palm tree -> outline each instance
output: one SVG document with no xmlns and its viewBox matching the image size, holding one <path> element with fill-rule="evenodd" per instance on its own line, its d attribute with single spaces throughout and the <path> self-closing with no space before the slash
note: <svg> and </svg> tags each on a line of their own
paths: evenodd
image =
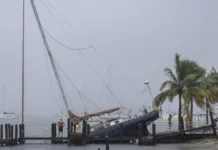
<svg viewBox="0 0 218 150">
<path fill-rule="evenodd" d="M 206 124 L 208 124 L 208 116 L 210 112 L 211 114 L 210 110 L 211 104 L 214 104 L 218 102 L 218 73 L 216 72 L 211 71 L 204 79 L 204 81 L 208 83 L 208 84 L 204 86 L 204 89 L 207 93 L 207 97 L 205 97 L 206 101 Z"/>
<path fill-rule="evenodd" d="M 164 71 L 165 73 L 169 78 L 170 79 L 162 83 L 160 90 L 161 92 L 156 96 L 154 100 L 157 106 L 158 105 L 163 104 L 167 98 L 171 103 L 178 94 L 179 102 L 179 108 L 178 113 L 179 111 L 178 126 L 180 131 L 182 128 L 181 124 L 182 114 L 182 97 L 188 96 L 187 95 L 187 87 L 192 87 L 190 86 L 195 85 L 193 83 L 199 75 L 199 68 L 200 68 L 196 62 L 188 60 L 182 60 L 180 59 L 180 55 L 177 53 L 176 52 L 175 59 L 175 73 L 169 68 L 165 68 Z M 203 69 L 200 71 L 204 72 L 205 71 L 202 67 L 201 69 Z M 166 89 L 164 88 L 169 87 Z"/>
<path fill-rule="evenodd" d="M 195 82 L 192 82 L 191 86 L 189 85 L 186 89 L 188 90 L 184 91 L 184 95 L 186 95 L 184 98 L 186 104 L 184 109 L 184 113 L 191 117 L 186 118 L 186 121 L 192 124 L 193 110 L 193 101 L 195 101 L 195 104 L 200 108 L 204 109 L 206 104 L 206 124 L 208 124 L 208 115 L 210 114 L 211 118 L 212 116 L 212 112 L 210 108 L 210 105 L 218 102 L 218 89 L 217 85 L 218 81 L 218 73 L 214 72 L 210 72 L 207 76 L 200 77 L 200 74 L 195 80 Z M 189 114 L 189 110 L 186 108 L 190 105 L 192 106 L 191 111 Z M 213 118 L 210 119 L 213 120 Z"/>
</svg>

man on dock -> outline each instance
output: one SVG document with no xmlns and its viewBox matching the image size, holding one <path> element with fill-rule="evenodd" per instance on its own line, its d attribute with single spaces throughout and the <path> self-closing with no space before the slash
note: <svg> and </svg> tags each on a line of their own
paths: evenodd
<svg viewBox="0 0 218 150">
<path fill-rule="evenodd" d="M 171 131 L 172 123 L 172 115 L 170 114 L 168 118 L 169 131 L 170 129 Z"/>
<path fill-rule="evenodd" d="M 57 127 L 58 125 L 58 129 L 59 133 L 58 131 L 58 137 L 60 137 L 60 133 L 62 138 L 63 136 L 63 128 L 65 125 L 63 121 L 62 120 L 61 118 L 59 122 L 58 120 Z"/>
</svg>

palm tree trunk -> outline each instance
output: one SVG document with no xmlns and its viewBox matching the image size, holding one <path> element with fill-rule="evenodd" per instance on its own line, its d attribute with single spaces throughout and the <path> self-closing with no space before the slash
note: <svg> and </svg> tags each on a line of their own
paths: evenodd
<svg viewBox="0 0 218 150">
<path fill-rule="evenodd" d="M 179 111 L 178 124 L 178 129 L 181 130 L 182 130 L 182 126 L 181 117 L 181 110 L 182 112 L 181 106 L 182 108 L 181 97 L 183 95 L 179 94 Z"/>
<path fill-rule="evenodd" d="M 207 100 L 206 101 L 206 124 L 209 124 L 209 104 Z"/>
<path fill-rule="evenodd" d="M 211 123 L 212 128 L 213 132 L 213 135 L 216 136 L 217 135 L 216 130 L 216 125 L 213 118 L 213 112 L 210 105 L 208 103 L 209 108 L 208 106 L 209 110 L 209 112 Z"/>
<path fill-rule="evenodd" d="M 190 115 L 191 119 L 190 122 L 190 126 L 188 127 L 192 128 L 193 120 L 193 98 L 191 98 L 191 104 L 190 108 L 191 106 L 190 112 L 191 110 Z"/>
</svg>

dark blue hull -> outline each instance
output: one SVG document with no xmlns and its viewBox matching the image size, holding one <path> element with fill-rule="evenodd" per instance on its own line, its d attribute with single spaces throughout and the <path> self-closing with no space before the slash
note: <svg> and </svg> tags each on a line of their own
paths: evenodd
<svg viewBox="0 0 218 150">
<path fill-rule="evenodd" d="M 143 128 L 146 128 L 149 123 L 154 121 L 159 118 L 159 111 L 155 111 L 151 112 L 142 116 L 131 119 L 127 121 L 125 121 L 121 123 L 108 127 L 104 129 L 100 129 L 96 131 L 91 132 L 90 136 L 98 138 L 104 138 L 105 136 L 112 137 L 120 137 L 120 135 L 125 136 L 137 136 L 138 134 L 138 125 L 141 124 Z"/>
</svg>

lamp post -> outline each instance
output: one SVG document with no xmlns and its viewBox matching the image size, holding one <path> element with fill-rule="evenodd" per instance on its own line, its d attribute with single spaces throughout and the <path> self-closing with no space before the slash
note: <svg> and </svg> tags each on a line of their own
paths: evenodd
<svg viewBox="0 0 218 150">
<path fill-rule="evenodd" d="M 144 84 L 145 85 L 146 85 L 149 91 L 150 95 L 152 99 L 152 102 L 154 100 L 153 97 L 150 86 L 149 85 L 149 81 L 145 81 Z"/>
</svg>

